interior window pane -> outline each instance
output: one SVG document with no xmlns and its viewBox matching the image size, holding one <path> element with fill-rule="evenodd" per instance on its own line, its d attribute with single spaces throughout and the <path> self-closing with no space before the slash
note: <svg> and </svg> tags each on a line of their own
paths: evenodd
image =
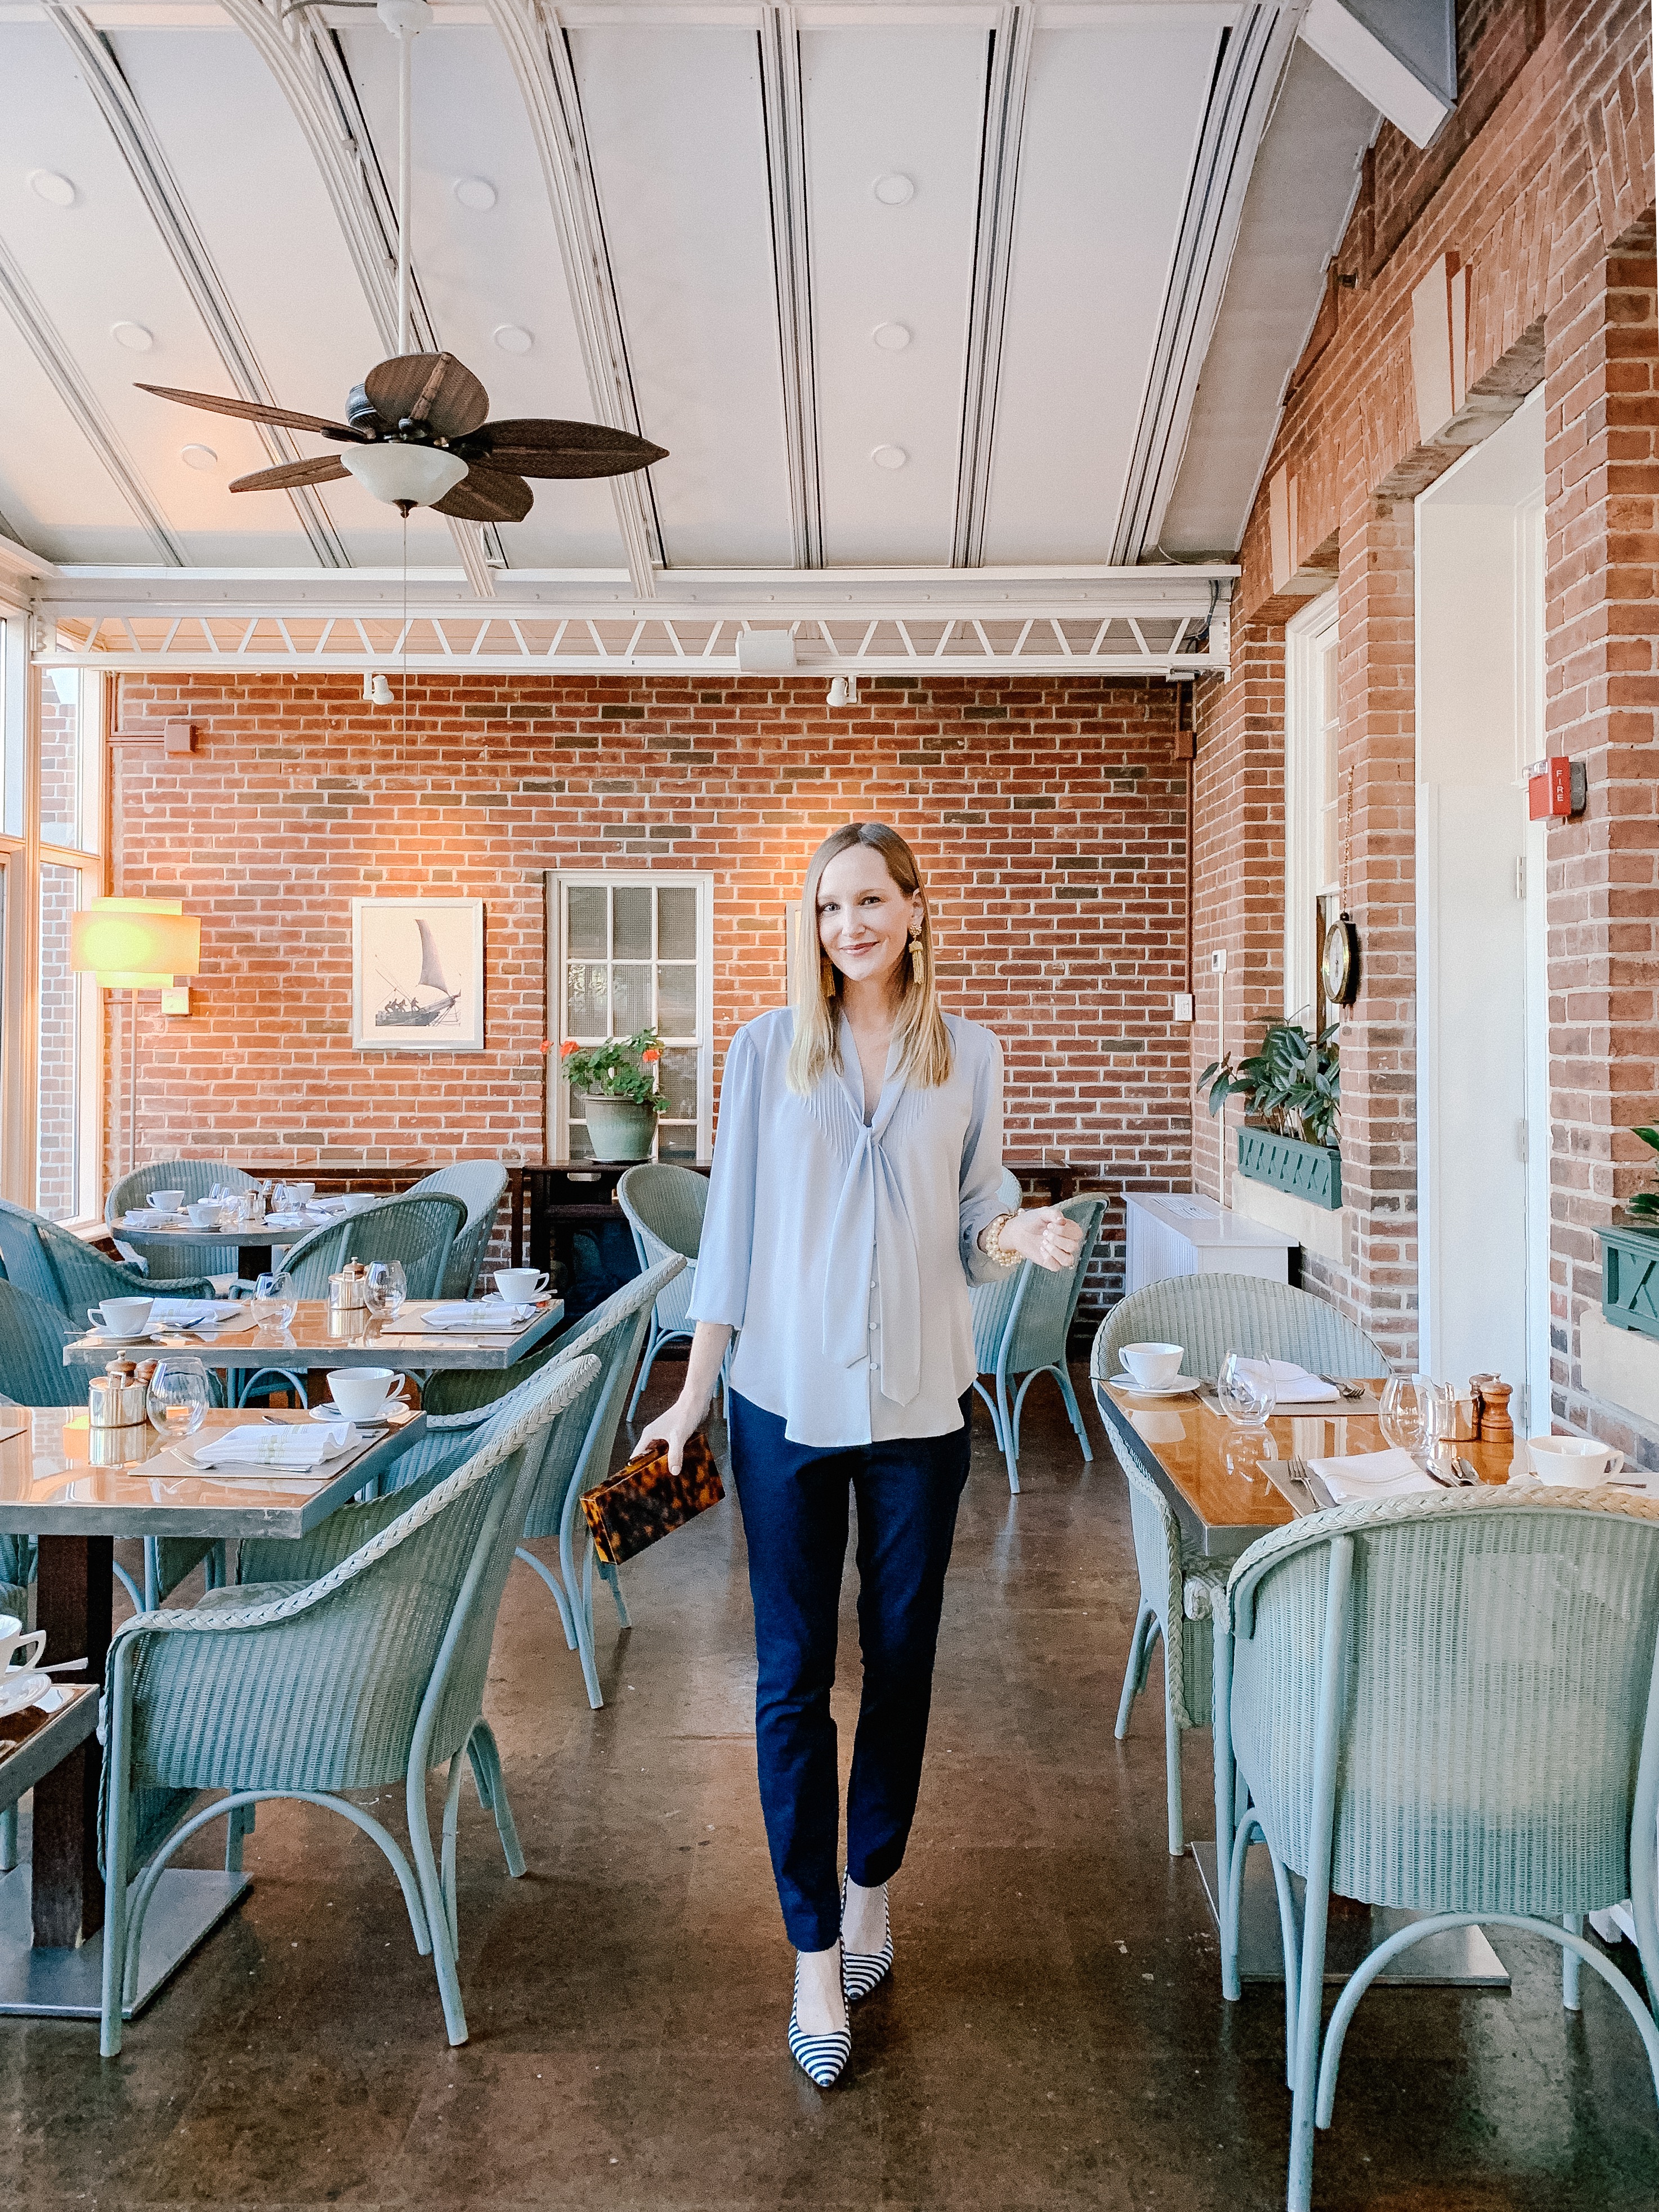
<svg viewBox="0 0 1659 2212">
<path fill-rule="evenodd" d="M 574 886 L 568 890 L 567 911 L 568 954 L 574 959 L 603 959 L 607 953 L 606 932 L 606 891 L 603 886 Z"/>
<path fill-rule="evenodd" d="M 657 1157 L 659 1161 L 691 1161 L 696 1158 L 696 1130 L 694 1123 L 667 1123 L 659 1121 Z"/>
<path fill-rule="evenodd" d="M 40 837 L 46 843 L 76 847 L 81 841 L 81 783 L 80 671 L 52 668 L 41 672 L 40 693 Z"/>
<path fill-rule="evenodd" d="M 609 1033 L 607 1014 L 606 964 L 573 961 L 568 963 L 566 1022 L 569 1036 L 582 1040 L 603 1040 Z"/>
<path fill-rule="evenodd" d="M 658 965 L 658 1028 L 663 1037 L 694 1037 L 696 1033 L 696 972 L 694 965 Z"/>
<path fill-rule="evenodd" d="M 648 959 L 651 956 L 651 890 L 646 886 L 621 886 L 613 891 L 614 932 L 613 957 L 618 959 Z"/>
<path fill-rule="evenodd" d="M 696 892 L 690 889 L 664 889 L 658 891 L 658 957 L 665 959 L 694 959 L 696 956 Z"/>
<path fill-rule="evenodd" d="M 593 1149 L 586 1123 L 573 1118 L 569 1123 L 568 1141 L 568 1155 L 573 1159 L 588 1159 L 593 1158 Z M 573 1106 L 577 1103 L 573 1094 Z"/>
<path fill-rule="evenodd" d="M 40 870 L 40 967 L 35 1208 L 55 1221 L 73 1218 L 78 1210 L 77 1105 L 79 1087 L 79 980 L 70 968 L 70 920 L 77 903 L 78 871 L 47 864 Z"/>
<path fill-rule="evenodd" d="M 623 1039 L 652 1024 L 651 968 L 648 963 L 615 963 L 612 968 L 612 1034 Z"/>
<path fill-rule="evenodd" d="M 670 1118 L 696 1120 L 697 1107 L 697 1052 L 695 1048 L 666 1048 L 659 1067 L 659 1087 L 667 1102 L 665 1111 Z"/>
</svg>

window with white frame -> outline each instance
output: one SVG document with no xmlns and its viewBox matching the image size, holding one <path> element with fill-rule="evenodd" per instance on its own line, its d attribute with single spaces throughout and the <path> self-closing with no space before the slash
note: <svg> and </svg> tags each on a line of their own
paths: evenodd
<svg viewBox="0 0 1659 2212">
<path fill-rule="evenodd" d="M 1337 601 L 1334 592 L 1323 596 L 1286 624 L 1285 1018 L 1313 1026 L 1324 1019 L 1318 963 L 1324 931 L 1340 907 L 1340 870 Z"/>
<path fill-rule="evenodd" d="M 0 1187 L 9 1197 L 60 1221 L 94 1219 L 102 1208 L 102 1062 L 101 997 L 92 977 L 75 975 L 69 965 L 71 916 L 104 891 L 106 679 L 95 671 L 35 668 L 28 662 L 26 616 L 0 613 L 0 712 L 3 716 L 3 767 L 0 770 Z"/>
<path fill-rule="evenodd" d="M 609 871 L 592 873 L 563 872 L 548 877 L 550 1096 L 548 1111 L 549 1157 L 572 1160 L 592 1158 L 582 1100 L 557 1074 L 557 1056 L 567 1041 L 589 1046 L 654 1027 L 662 1042 L 656 1082 L 666 1102 L 658 1118 L 655 1157 L 663 1161 L 708 1158 L 712 1138 L 712 877 L 703 873 Z"/>
</svg>

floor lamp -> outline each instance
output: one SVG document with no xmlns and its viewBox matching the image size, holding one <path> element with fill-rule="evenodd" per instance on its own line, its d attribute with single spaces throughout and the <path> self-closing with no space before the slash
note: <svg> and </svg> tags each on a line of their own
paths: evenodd
<svg viewBox="0 0 1659 2212">
<path fill-rule="evenodd" d="M 183 914 L 181 901 L 100 898 L 76 911 L 71 918 L 70 965 L 72 971 L 93 975 L 99 988 L 129 991 L 129 1087 L 126 1172 L 136 1167 L 137 1060 L 137 997 L 139 990 L 172 988 L 179 975 L 195 975 L 199 969 L 200 920 Z"/>
</svg>

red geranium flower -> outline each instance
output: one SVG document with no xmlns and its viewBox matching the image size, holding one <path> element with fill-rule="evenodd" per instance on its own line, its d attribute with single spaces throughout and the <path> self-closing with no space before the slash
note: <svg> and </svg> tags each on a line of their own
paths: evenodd
<svg viewBox="0 0 1659 2212">
<path fill-rule="evenodd" d="M 661 1057 L 659 1050 L 654 1047 L 646 1048 L 641 1054 L 641 1061 L 646 1064 L 656 1063 Z"/>
<path fill-rule="evenodd" d="M 568 1059 L 579 1050 L 579 1047 L 575 1040 L 567 1040 L 560 1049 L 560 1056 L 562 1060 Z"/>
</svg>

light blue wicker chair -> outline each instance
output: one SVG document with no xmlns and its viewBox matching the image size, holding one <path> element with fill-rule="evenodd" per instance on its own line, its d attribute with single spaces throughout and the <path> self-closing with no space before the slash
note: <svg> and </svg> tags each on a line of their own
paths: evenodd
<svg viewBox="0 0 1659 2212">
<path fill-rule="evenodd" d="M 111 1225 L 131 1208 L 143 1208 L 150 1190 L 181 1190 L 187 1201 L 206 1197 L 216 1184 L 234 1190 L 252 1189 L 255 1180 L 241 1170 L 219 1161 L 173 1160 L 142 1168 L 119 1179 L 106 1197 L 104 1212 L 105 1223 Z M 136 1255 L 117 1237 L 118 1249 L 137 1258 L 149 1280 L 171 1283 L 200 1275 L 240 1277 L 240 1254 L 237 1246 L 208 1247 L 185 1245 L 172 1250 L 155 1249 L 144 1255 Z"/>
<path fill-rule="evenodd" d="M 650 1269 L 674 1254 L 689 1263 L 653 1310 L 642 1362 L 627 1413 L 631 1423 L 647 1383 L 655 1357 L 665 1341 L 690 1339 L 695 1328 L 689 1313 L 695 1287 L 696 1261 L 708 1190 L 706 1176 L 672 1164 L 647 1163 L 629 1169 L 618 1181 L 616 1197 L 632 1230 L 641 1270 Z"/>
<path fill-rule="evenodd" d="M 418 1198 L 407 1194 L 379 1201 L 307 1234 L 289 1248 L 284 1263 L 301 1299 L 325 1298 L 329 1277 L 351 1258 L 364 1262 L 398 1261 L 404 1265 L 410 1298 L 438 1297 L 451 1248 L 466 1224 L 467 1206 L 462 1198 L 434 1191 Z"/>
<path fill-rule="evenodd" d="M 435 1192 L 459 1198 L 466 1208 L 465 1218 L 453 1243 L 437 1296 L 459 1300 L 470 1297 L 495 1229 L 507 1181 L 507 1170 L 495 1160 L 460 1161 L 429 1175 L 402 1194 L 408 1199 Z"/>
<path fill-rule="evenodd" d="M 1026 1393 L 1041 1374 L 1054 1376 L 1086 1463 L 1093 1455 L 1067 1366 L 1067 1340 L 1086 1273 L 1098 1241 L 1105 1206 L 1102 1198 L 1079 1197 L 1064 1202 L 1059 1210 L 1084 1228 L 1084 1241 L 1071 1272 L 1054 1272 L 1024 1261 L 1002 1282 L 974 1287 L 970 1292 L 978 1370 L 994 1376 L 995 1400 L 976 1379 L 974 1389 L 991 1411 L 998 1443 L 1004 1453 L 1011 1491 L 1018 1493 L 1020 1419 Z M 1015 1377 L 1022 1378 L 1011 1397 L 1010 1386 Z"/>
<path fill-rule="evenodd" d="M 1381 1378 L 1390 1371 L 1385 1356 L 1369 1337 L 1334 1309 L 1298 1289 L 1253 1278 L 1205 1274 L 1167 1279 L 1127 1296 L 1102 1322 L 1091 1348 L 1091 1373 L 1097 1384 L 1119 1370 L 1121 1346 L 1139 1341 L 1179 1342 L 1186 1348 L 1186 1371 L 1212 1378 L 1230 1349 L 1296 1361 L 1314 1372 Z M 1114 1731 L 1121 1741 L 1127 1734 L 1134 1699 L 1146 1686 L 1156 1644 L 1164 1643 L 1164 1710 L 1170 1851 L 1179 1856 L 1185 1848 L 1179 1744 L 1182 1731 L 1210 1723 L 1212 1645 L 1210 1610 L 1214 1595 L 1215 1567 L 1182 1539 L 1173 1511 L 1155 1486 L 1127 1462 L 1121 1462 L 1129 1488 L 1132 1526 L 1140 1583 L 1139 1603 Z"/>
<path fill-rule="evenodd" d="M 1450 1926 L 1501 1924 L 1547 1937 L 1564 1949 L 1564 2003 L 1576 2010 L 1582 1965 L 1599 1972 L 1635 2021 L 1659 2093 L 1659 1928 L 1655 1927 L 1656 1824 L 1659 1813 L 1659 1505 L 1606 1489 L 1579 1493 L 1531 1484 L 1346 1506 L 1280 1528 L 1250 1547 L 1234 1566 L 1227 1595 L 1231 1633 L 1217 1644 L 1218 1794 L 1245 1806 L 1232 1838 L 1222 1929 L 1224 1994 L 1238 1997 L 1237 1936 L 1244 1858 L 1256 1831 L 1266 1839 L 1279 1893 L 1286 1979 L 1287 2072 L 1293 2099 L 1287 2207 L 1309 2212 L 1316 2124 L 1329 2125 L 1344 2037 L 1355 2008 L 1376 1974 L 1420 1940 Z M 1328 1899 L 1332 1893 L 1425 1915 L 1375 1947 L 1342 1989 L 1320 2049 Z M 1648 2000 L 1582 1934 L 1584 1914 L 1630 1897 Z M 1299 1934 L 1286 1877 L 1294 1871 L 1306 1885 Z"/>
<path fill-rule="evenodd" d="M 0 1200 L 0 1259 L 6 1278 L 17 1287 L 56 1307 L 84 1332 L 88 1308 L 107 1297 L 143 1295 L 148 1285 L 139 1268 L 111 1259 L 79 1237 L 31 1211 Z M 168 1282 L 169 1296 L 211 1297 L 216 1294 L 208 1275 L 200 1274 Z"/>
<path fill-rule="evenodd" d="M 178 1848 L 208 1820 L 228 1814 L 228 1865 L 240 1866 L 246 1809 L 270 1797 L 289 1796 L 336 1811 L 374 1838 L 398 1876 L 418 1951 L 433 1956 L 450 2043 L 468 2035 L 457 1972 L 456 1846 L 463 1752 L 468 1753 L 482 1802 L 493 1811 L 511 1875 L 525 1870 L 495 1740 L 481 1712 L 495 1617 L 547 1430 L 592 1380 L 597 1364 L 580 1358 L 544 1370 L 515 1419 L 500 1425 L 459 1470 L 411 1502 L 405 1492 L 343 1510 L 317 1531 L 319 1561 L 348 1539 L 355 1547 L 311 1581 L 234 1588 L 194 1608 L 146 1613 L 124 1624 L 110 1647 L 103 1796 L 106 1899 L 101 2051 L 110 2056 L 121 2047 L 124 1993 L 139 1954 L 143 1922 L 157 1878 Z M 167 1793 L 213 1789 L 229 1793 L 172 1826 L 128 1895 L 140 1830 Z M 339 1792 L 392 1788 L 404 1784 L 409 1856 L 381 1822 Z M 425 1800 L 428 1771 L 448 1763 L 440 1859 L 434 1852 Z"/>
</svg>

